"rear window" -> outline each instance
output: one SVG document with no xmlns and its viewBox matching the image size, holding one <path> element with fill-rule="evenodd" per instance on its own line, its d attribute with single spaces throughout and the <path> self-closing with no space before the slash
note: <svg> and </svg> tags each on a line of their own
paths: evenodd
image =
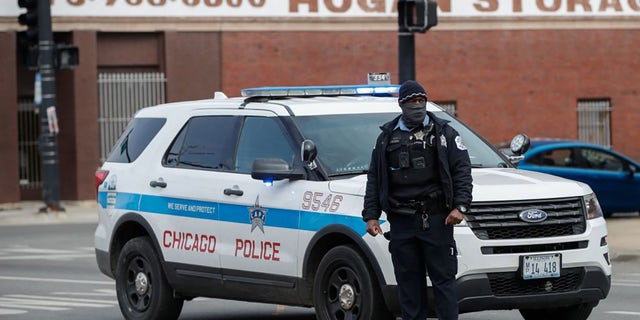
<svg viewBox="0 0 640 320">
<path fill-rule="evenodd" d="M 134 118 L 129 124 L 115 145 L 111 153 L 106 161 L 110 162 L 129 163 L 135 161 L 139 155 L 140 155 L 166 122 L 166 118 Z"/>
</svg>

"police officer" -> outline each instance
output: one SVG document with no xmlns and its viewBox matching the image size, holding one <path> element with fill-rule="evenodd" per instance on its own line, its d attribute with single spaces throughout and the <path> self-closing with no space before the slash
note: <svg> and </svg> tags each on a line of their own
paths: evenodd
<svg viewBox="0 0 640 320">
<path fill-rule="evenodd" d="M 409 80 L 400 87 L 398 101 L 403 114 L 383 125 L 372 154 L 362 215 L 367 224 L 367 232 L 373 236 L 382 233 L 378 220 L 382 211 L 386 211 L 391 230 L 389 248 L 392 258 L 403 319 L 418 319 L 423 320 L 427 318 L 427 290 L 426 277 L 428 272 L 434 290 L 436 309 L 439 319 L 458 319 L 458 310 L 455 277 L 457 270 L 457 255 L 453 232 L 453 225 L 460 223 L 472 199 L 472 186 L 471 167 L 468 152 L 457 131 L 448 125 L 448 121 L 439 118 L 426 110 L 427 94 L 421 85 L 415 81 Z"/>
</svg>

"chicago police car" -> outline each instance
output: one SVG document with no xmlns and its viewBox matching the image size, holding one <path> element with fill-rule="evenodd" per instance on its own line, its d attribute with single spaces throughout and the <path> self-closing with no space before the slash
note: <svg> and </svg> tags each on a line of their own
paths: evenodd
<svg viewBox="0 0 640 320">
<path fill-rule="evenodd" d="M 229 98 L 217 92 L 214 99 L 167 104 L 146 108 L 138 112 L 95 177 L 99 206 L 99 223 L 94 235 L 98 266 L 103 273 L 115 279 L 120 310 L 127 319 L 176 319 L 185 301 L 199 296 L 314 307 L 319 319 L 390 319 L 399 312 L 395 280 L 386 238 L 367 235 L 361 213 L 371 152 L 381 125 L 401 113 L 396 98 L 389 96 L 399 89 L 394 85 L 366 85 L 362 86 L 272 87 L 242 90 L 243 97 Z M 457 275 L 460 312 L 494 309 L 519 309 L 525 319 L 586 319 L 595 305 L 609 293 L 611 270 L 608 253 L 606 224 L 594 193 L 587 185 L 535 172 L 517 170 L 487 142 L 455 118 L 430 102 L 427 109 L 447 120 L 462 135 L 473 165 L 473 203 L 462 224 L 455 227 L 459 266 Z M 386 231 L 390 230 L 383 213 L 380 226 Z"/>
</svg>

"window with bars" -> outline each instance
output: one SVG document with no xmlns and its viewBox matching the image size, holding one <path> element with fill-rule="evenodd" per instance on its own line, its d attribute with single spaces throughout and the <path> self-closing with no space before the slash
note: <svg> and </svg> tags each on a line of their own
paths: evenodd
<svg viewBox="0 0 640 320">
<path fill-rule="evenodd" d="M 443 108 L 445 111 L 453 116 L 457 116 L 457 105 L 455 101 L 443 101 L 439 102 L 433 102 L 435 103 L 439 106 Z"/>
<path fill-rule="evenodd" d="M 37 107 L 33 101 L 33 97 L 22 97 L 18 99 L 18 143 L 20 187 L 24 189 L 34 189 L 42 186 L 40 160 L 38 148 L 40 127 L 40 120 Z"/>
<path fill-rule="evenodd" d="M 577 103 L 578 125 L 578 139 L 581 141 L 597 144 L 606 147 L 611 148 L 611 104 L 610 99 L 579 99 Z"/>
</svg>

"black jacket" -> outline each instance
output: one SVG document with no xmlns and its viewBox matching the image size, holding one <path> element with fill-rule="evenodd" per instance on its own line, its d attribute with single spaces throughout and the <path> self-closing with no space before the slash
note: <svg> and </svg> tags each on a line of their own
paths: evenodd
<svg viewBox="0 0 640 320">
<path fill-rule="evenodd" d="M 448 125 L 448 121 L 438 118 L 432 112 L 427 112 L 427 116 L 434 122 L 434 126 L 439 163 L 441 182 L 448 208 L 450 210 L 459 205 L 469 206 L 472 200 L 472 181 L 470 160 L 466 148 L 460 149 L 456 141 L 459 136 L 458 132 Z M 364 202 L 364 208 L 362 214 L 364 220 L 378 219 L 382 211 L 389 212 L 388 193 L 388 166 L 386 158 L 386 147 L 392 132 L 398 123 L 400 116 L 380 127 L 382 132 L 378 137 L 372 153 Z M 445 136 L 446 144 L 442 143 L 441 136 Z"/>
</svg>

